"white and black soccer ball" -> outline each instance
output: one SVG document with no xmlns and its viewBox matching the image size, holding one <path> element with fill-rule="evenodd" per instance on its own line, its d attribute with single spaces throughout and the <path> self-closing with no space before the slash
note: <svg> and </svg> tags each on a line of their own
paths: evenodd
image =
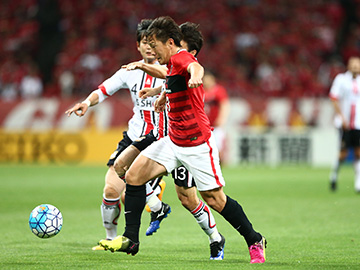
<svg viewBox="0 0 360 270">
<path fill-rule="evenodd" d="M 33 209 L 30 215 L 29 220 L 29 225 L 31 230 L 34 234 L 40 238 L 49 238 L 54 236 L 58 234 L 62 227 L 63 220 L 61 212 L 54 206 L 49 204 L 41 204 Z"/>
</svg>

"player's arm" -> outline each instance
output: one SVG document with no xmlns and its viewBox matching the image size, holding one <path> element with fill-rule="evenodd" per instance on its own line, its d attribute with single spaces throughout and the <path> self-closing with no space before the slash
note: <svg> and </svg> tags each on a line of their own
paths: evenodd
<svg viewBox="0 0 360 270">
<path fill-rule="evenodd" d="M 66 111 L 65 114 L 67 114 L 69 116 L 73 113 L 80 117 L 84 115 L 87 111 L 89 107 L 93 106 L 99 103 L 103 100 L 105 99 L 105 98 L 100 89 L 97 89 L 90 93 L 90 94 L 85 100 L 80 103 L 75 104 L 72 108 Z"/>
<path fill-rule="evenodd" d="M 166 102 L 166 93 L 167 92 L 163 91 L 160 96 L 156 99 L 154 104 L 155 110 L 155 112 L 161 112 L 165 110 Z"/>
<path fill-rule="evenodd" d="M 148 97 L 152 97 L 161 93 L 162 86 L 159 86 L 155 88 L 143 88 L 143 89 L 139 91 L 139 97 L 143 99 L 146 99 Z"/>
<path fill-rule="evenodd" d="M 339 102 L 336 98 L 331 98 L 332 103 L 336 113 L 341 117 L 342 123 L 342 128 L 346 130 L 347 129 L 349 129 L 349 126 L 345 118 L 343 113 L 342 112 Z"/>
<path fill-rule="evenodd" d="M 133 62 L 126 65 L 124 65 L 121 67 L 127 70 L 141 69 L 142 70 L 148 74 L 153 77 L 164 79 L 166 78 L 167 72 L 167 67 L 165 66 L 154 64 L 149 64 L 142 62 Z"/>
<path fill-rule="evenodd" d="M 197 62 L 193 62 L 188 65 L 187 69 L 188 73 L 189 71 L 190 77 L 188 84 L 188 87 L 193 88 L 199 87 L 203 82 L 202 83 L 202 79 L 204 75 L 204 68 Z"/>
<path fill-rule="evenodd" d="M 220 103 L 219 114 L 214 124 L 217 127 L 223 127 L 225 124 L 229 114 L 230 110 L 230 103 L 228 99 L 223 99 Z"/>
<path fill-rule="evenodd" d="M 335 111 L 340 117 L 342 121 L 342 128 L 344 129 L 348 129 L 349 127 L 347 122 L 341 109 L 339 102 L 343 97 L 342 96 L 341 86 L 343 82 L 343 76 L 344 75 L 340 74 L 336 76 L 331 86 L 329 96 L 331 100 Z"/>
</svg>

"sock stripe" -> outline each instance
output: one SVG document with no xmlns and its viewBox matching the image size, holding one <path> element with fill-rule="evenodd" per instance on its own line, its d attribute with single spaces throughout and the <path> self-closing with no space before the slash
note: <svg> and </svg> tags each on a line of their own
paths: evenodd
<svg viewBox="0 0 360 270">
<path fill-rule="evenodd" d="M 198 212 L 201 211 L 204 206 L 204 204 L 200 199 L 200 202 L 198 206 L 192 211 L 191 212 L 193 215 Z"/>
<path fill-rule="evenodd" d="M 103 201 L 102 201 L 105 205 L 109 206 L 113 206 L 117 204 L 119 204 L 120 199 L 119 201 L 119 199 L 114 200 L 110 200 L 103 198 Z"/>
<path fill-rule="evenodd" d="M 207 205 L 204 206 L 204 210 L 208 215 L 208 223 L 210 228 L 214 228 L 216 225 L 216 224 L 215 222 L 212 226 L 211 223 L 211 221 L 210 216 L 211 216 L 210 211 Z"/>
</svg>

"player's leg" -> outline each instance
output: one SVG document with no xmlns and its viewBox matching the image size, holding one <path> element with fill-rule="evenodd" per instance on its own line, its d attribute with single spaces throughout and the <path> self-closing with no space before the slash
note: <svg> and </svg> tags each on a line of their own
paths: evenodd
<svg viewBox="0 0 360 270">
<path fill-rule="evenodd" d="M 249 248 L 250 255 L 251 259 L 251 263 L 263 263 L 265 260 L 265 253 L 266 241 L 264 237 L 259 233 L 254 230 L 252 225 L 242 208 L 240 204 L 235 200 L 226 195 L 223 191 L 222 187 L 216 189 L 204 191 L 200 191 L 201 195 L 207 204 L 223 216 L 244 238 Z"/>
<path fill-rule="evenodd" d="M 123 139 L 118 143 L 117 148 L 111 155 L 107 164 L 108 168 L 105 178 L 105 185 L 103 191 L 103 197 L 102 202 L 100 207 L 103 224 L 106 232 L 106 239 L 113 239 L 117 234 L 117 221 L 119 217 L 121 208 L 120 199 L 121 194 L 125 187 L 125 183 L 118 176 L 114 168 L 115 161 L 122 151 L 128 147 L 132 142 L 130 138 L 128 137 L 126 131 L 123 134 Z M 99 246 L 95 246 L 92 250 L 104 250 Z"/>
<path fill-rule="evenodd" d="M 125 149 L 121 152 L 121 153 L 116 159 L 114 164 L 114 168 L 118 176 L 123 178 L 124 177 L 126 172 L 135 159 L 140 153 L 140 149 L 139 151 L 134 145 L 130 145 Z"/>
<path fill-rule="evenodd" d="M 217 229 L 215 220 L 209 208 L 203 201 L 199 199 L 197 195 L 196 186 L 194 180 L 192 176 L 187 170 L 184 166 L 180 166 L 172 171 L 172 176 L 174 180 L 175 184 L 176 191 L 179 199 L 184 207 L 191 213 L 197 222 L 204 232 L 208 235 L 210 243 L 210 260 L 222 260 L 224 256 L 224 252 L 225 238 L 219 233 Z"/>
<path fill-rule="evenodd" d="M 330 179 L 330 188 L 333 192 L 337 189 L 337 185 L 339 172 L 342 164 L 346 158 L 348 153 L 347 149 L 348 139 L 348 132 L 343 132 L 340 128 L 339 132 L 339 136 L 340 140 L 339 145 L 339 153 L 337 159 L 336 159 L 331 171 L 329 181 Z"/>
<path fill-rule="evenodd" d="M 120 196 L 125 187 L 125 184 L 122 179 L 120 179 L 115 171 L 113 166 L 109 166 L 108 170 L 105 177 L 105 184 L 103 196 L 103 201 L 101 205 L 101 212 L 103 221 L 103 225 L 106 230 L 106 238 L 111 239 L 115 238 L 117 234 L 117 221 L 119 217 L 121 208 L 120 200 Z"/>
<path fill-rule="evenodd" d="M 125 176 L 126 178 L 125 209 L 125 217 L 126 225 L 124 234 L 115 238 L 113 241 L 101 240 L 100 244 L 107 249 L 114 251 L 122 251 L 134 255 L 138 252 L 139 246 L 139 234 L 141 215 L 145 205 L 146 189 L 144 184 L 150 180 L 165 174 L 180 166 L 172 150 L 169 146 L 169 138 L 165 137 L 154 143 L 142 152 L 130 167 Z"/>
<path fill-rule="evenodd" d="M 151 213 L 151 217 L 149 226 L 146 232 L 146 235 L 149 236 L 156 232 L 160 228 L 160 224 L 164 218 L 166 218 L 171 212 L 171 207 L 167 204 L 161 201 L 157 195 L 160 194 L 158 190 L 161 189 L 160 183 L 163 182 L 162 177 L 158 177 L 146 183 L 146 203 L 149 208 Z"/>
<path fill-rule="evenodd" d="M 355 192 L 360 193 L 360 130 L 354 130 L 354 143 L 355 161 L 354 161 L 355 177 L 354 186 Z"/>
<path fill-rule="evenodd" d="M 155 232 L 160 228 L 160 222 L 172 211 L 169 205 L 160 201 L 165 188 L 165 182 L 162 181 L 162 177 L 153 180 L 146 184 L 146 203 L 148 208 L 151 213 L 150 230 L 146 232 L 146 235 L 151 235 Z M 121 153 L 118 157 L 115 162 L 115 169 L 119 176 L 125 178 L 125 174 L 135 159 L 140 153 L 143 150 L 157 140 L 152 131 L 151 132 L 135 141 Z M 122 198 L 123 204 L 125 200 L 125 193 L 123 193 Z M 162 212 L 166 215 L 157 215 Z"/>
<path fill-rule="evenodd" d="M 125 176 L 127 182 L 125 196 L 125 218 L 126 224 L 125 231 L 122 236 L 118 236 L 112 241 L 103 240 L 99 241 L 101 246 L 112 251 L 120 251 L 135 255 L 139 249 L 139 234 L 141 215 L 146 203 L 146 188 L 145 183 L 151 179 L 164 174 L 166 171 L 165 167 L 141 154 L 138 157 L 130 167 Z"/>
<path fill-rule="evenodd" d="M 222 186 L 226 185 L 222 175 L 216 143 L 212 135 L 206 143 L 192 148 L 193 152 L 191 156 L 182 153 L 182 148 L 177 148 L 180 160 L 192 174 L 195 179 L 196 185 L 202 197 L 208 205 L 222 215 L 244 238 L 249 248 L 251 263 L 260 263 L 265 261 L 265 240 L 260 233 L 256 232 L 239 203 L 235 200 L 224 194 Z"/>
</svg>

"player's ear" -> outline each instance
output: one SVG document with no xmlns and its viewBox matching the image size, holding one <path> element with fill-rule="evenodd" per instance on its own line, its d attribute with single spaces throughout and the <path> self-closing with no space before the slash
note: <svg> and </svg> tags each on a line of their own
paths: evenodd
<svg viewBox="0 0 360 270">
<path fill-rule="evenodd" d="M 138 42 L 136 42 L 137 46 L 137 50 L 140 51 L 140 43 Z"/>
<path fill-rule="evenodd" d="M 166 45 L 173 46 L 175 44 L 174 40 L 171 38 L 169 38 L 166 43 L 168 44 Z"/>
<path fill-rule="evenodd" d="M 191 50 L 189 53 L 193 55 L 195 57 L 197 53 L 197 50 Z"/>
</svg>

